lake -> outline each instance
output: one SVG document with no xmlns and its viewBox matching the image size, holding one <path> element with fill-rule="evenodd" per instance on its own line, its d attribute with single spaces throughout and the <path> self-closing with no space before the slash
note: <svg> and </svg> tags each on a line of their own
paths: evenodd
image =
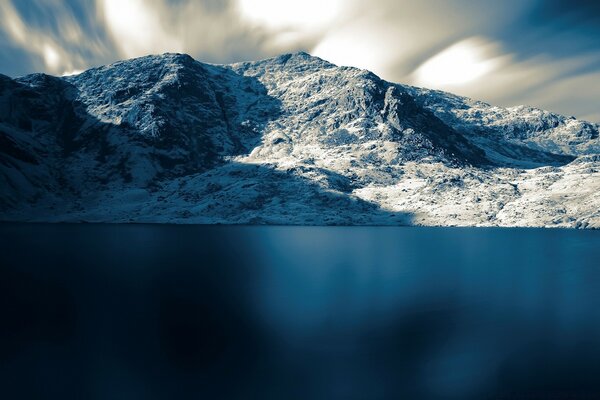
<svg viewBox="0 0 600 400">
<path fill-rule="evenodd" d="M 600 396 L 600 231 L 524 229 L 336 227 L 227 227 L 221 226 L 0 224 L 0 398 L 89 399 L 465 399 L 591 399 Z"/>
</svg>

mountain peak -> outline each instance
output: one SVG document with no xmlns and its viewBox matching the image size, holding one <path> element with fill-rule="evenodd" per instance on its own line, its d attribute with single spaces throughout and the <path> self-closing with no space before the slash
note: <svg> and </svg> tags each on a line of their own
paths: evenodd
<svg viewBox="0 0 600 400">
<path fill-rule="evenodd" d="M 270 59 L 276 62 L 280 62 L 286 64 L 290 62 L 300 63 L 319 64 L 333 65 L 333 64 L 316 56 L 314 56 L 304 51 L 300 51 L 296 52 L 288 53 Z"/>
<path fill-rule="evenodd" d="M 297 58 L 306 60 L 317 59 L 321 60 L 321 59 L 317 57 L 312 55 L 305 51 L 299 51 L 290 53 L 287 54 L 293 58 Z"/>
<path fill-rule="evenodd" d="M 226 65 L 203 64 L 186 54 L 170 53 L 140 57 L 89 70 L 79 75 L 61 78 L 38 74 L 14 80 L 0 76 L 0 186 L 7 189 L 0 195 L 0 220 L 72 220 L 237 223 L 257 221 L 276 223 L 396 224 L 406 221 L 423 225 L 600 226 L 600 182 L 598 158 L 600 143 L 598 126 L 529 108 L 504 109 L 445 93 L 390 83 L 365 70 L 337 66 L 303 51 L 258 61 Z"/>
</svg>

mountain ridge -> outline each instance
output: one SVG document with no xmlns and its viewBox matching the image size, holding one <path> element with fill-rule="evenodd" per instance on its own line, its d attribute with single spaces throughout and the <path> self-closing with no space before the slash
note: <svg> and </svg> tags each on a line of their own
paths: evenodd
<svg viewBox="0 0 600 400">
<path fill-rule="evenodd" d="M 369 71 L 335 65 L 301 51 L 259 61 L 223 65 L 202 63 L 185 54 L 170 53 L 121 61 L 66 77 L 35 74 L 13 79 L 0 75 L 0 182 L 4 188 L 0 197 L 1 220 L 210 223 L 379 224 L 600 227 L 598 192 L 599 125 L 528 107 L 502 108 L 455 95 L 388 82 Z"/>
</svg>

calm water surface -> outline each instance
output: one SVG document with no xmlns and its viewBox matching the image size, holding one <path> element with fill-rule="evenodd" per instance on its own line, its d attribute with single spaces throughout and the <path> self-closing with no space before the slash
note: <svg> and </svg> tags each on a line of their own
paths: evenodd
<svg viewBox="0 0 600 400">
<path fill-rule="evenodd" d="M 214 227 L 140 225 L 0 225 L 0 399 L 401 399 L 600 399 L 600 232 L 557 230 L 424 228 Z"/>
</svg>

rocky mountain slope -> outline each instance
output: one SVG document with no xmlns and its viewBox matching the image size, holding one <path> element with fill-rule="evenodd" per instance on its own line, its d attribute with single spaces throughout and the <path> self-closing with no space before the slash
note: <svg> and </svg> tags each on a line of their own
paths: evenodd
<svg viewBox="0 0 600 400">
<path fill-rule="evenodd" d="M 139 58 L 93 69 L 76 76 L 57 78 L 39 73 L 14 80 L 0 75 L 0 221 L 68 221 L 210 223 L 442 225 L 481 226 L 531 226 L 600 227 L 600 126 L 525 106 L 505 109 L 445 93 L 385 82 L 369 71 L 334 65 L 302 52 L 261 61 L 226 65 L 205 65 L 186 55 L 169 54 Z"/>
</svg>

